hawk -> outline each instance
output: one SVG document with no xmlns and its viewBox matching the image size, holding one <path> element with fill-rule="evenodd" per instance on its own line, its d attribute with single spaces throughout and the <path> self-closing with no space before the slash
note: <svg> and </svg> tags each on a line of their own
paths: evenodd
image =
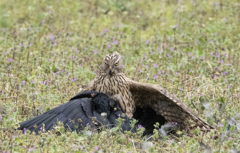
<svg viewBox="0 0 240 153">
<path fill-rule="evenodd" d="M 200 128 L 201 131 L 209 131 L 214 128 L 200 117 L 194 112 L 178 98 L 159 85 L 152 84 L 134 81 L 129 78 L 124 74 L 123 65 L 122 59 L 120 54 L 116 52 L 106 55 L 104 58 L 96 76 L 82 91 L 92 90 L 103 93 L 107 93 L 111 96 L 119 101 L 122 109 L 129 118 L 132 118 L 137 106 L 144 109 L 150 107 L 155 111 L 157 115 L 162 115 L 168 122 L 177 124 L 179 128 L 186 131 L 197 128 Z"/>
</svg>

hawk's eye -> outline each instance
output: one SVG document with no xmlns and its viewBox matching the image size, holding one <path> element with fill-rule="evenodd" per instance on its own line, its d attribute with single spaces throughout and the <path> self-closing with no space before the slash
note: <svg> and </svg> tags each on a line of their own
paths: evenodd
<svg viewBox="0 0 240 153">
<path fill-rule="evenodd" d="M 120 63 L 118 62 L 114 64 L 116 65 L 116 66 Z"/>
<path fill-rule="evenodd" d="M 106 63 L 105 61 L 105 65 L 109 65 Z"/>
</svg>

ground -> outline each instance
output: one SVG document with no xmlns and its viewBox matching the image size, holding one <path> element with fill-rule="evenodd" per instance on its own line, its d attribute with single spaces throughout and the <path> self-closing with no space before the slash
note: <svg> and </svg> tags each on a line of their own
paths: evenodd
<svg viewBox="0 0 240 153">
<path fill-rule="evenodd" d="M 204 151 L 226 152 L 239 150 L 240 109 L 239 98 L 239 70 L 240 63 L 239 59 L 240 19 L 240 2 L 236 0 L 220 0 L 216 1 L 208 0 L 159 0 L 124 0 L 120 1 L 115 0 L 100 1 L 96 0 L 80 1 L 66 0 L 60 1 L 54 0 L 50 1 L 44 0 L 35 1 L 23 0 L 19 1 L 11 0 L 0 0 L 0 111 L 0 129 L 7 128 L 6 132 L 0 131 L 0 152 L 8 151 L 19 152 L 33 151 L 38 152 L 85 152 L 99 152 L 107 150 L 114 152 L 138 152 L 143 149 L 147 152 L 200 152 Z M 204 136 L 196 129 L 193 137 L 189 137 L 185 132 L 179 132 L 179 136 L 168 136 L 160 139 L 157 130 L 152 141 L 146 144 L 145 139 L 140 137 L 141 129 L 138 134 L 123 133 L 118 129 L 106 130 L 98 134 L 88 135 L 87 132 L 79 134 L 67 132 L 62 132 L 61 137 L 55 134 L 44 133 L 40 136 L 11 132 L 15 124 L 35 116 L 66 102 L 80 91 L 84 85 L 94 78 L 104 55 L 117 51 L 122 55 L 126 74 L 132 79 L 143 82 L 158 84 L 166 88 L 178 97 L 199 115 L 216 128 L 216 132 L 211 132 Z M 216 140 L 212 139 L 212 135 L 219 136 Z"/>
</svg>

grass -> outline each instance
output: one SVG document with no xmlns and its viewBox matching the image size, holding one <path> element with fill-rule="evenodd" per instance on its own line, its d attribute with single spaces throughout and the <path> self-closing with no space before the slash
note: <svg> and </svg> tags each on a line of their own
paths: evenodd
<svg viewBox="0 0 240 153">
<path fill-rule="evenodd" d="M 103 152 L 107 150 L 114 152 L 138 152 L 142 151 L 151 152 L 200 152 L 204 151 L 225 152 L 240 150 L 239 135 L 240 124 L 239 85 L 240 47 L 239 43 L 240 35 L 240 2 L 236 0 L 201 1 L 171 0 L 152 1 L 142 0 L 129 1 L 125 0 L 120 1 L 114 0 L 100 1 L 96 0 L 80 1 L 67 0 L 61 1 L 28 1 L 0 0 L 0 97 L 1 107 L 5 110 L 0 113 L 0 128 L 6 128 L 11 129 L 15 128 L 15 124 L 23 121 L 66 102 L 80 91 L 83 86 L 93 79 L 103 58 L 106 54 L 118 51 L 123 57 L 125 68 L 125 73 L 131 78 L 138 81 L 158 84 L 166 88 L 178 97 L 204 119 L 216 127 L 216 132 L 203 136 L 195 129 L 195 136 L 191 137 L 182 134 L 177 137 L 169 136 L 161 139 L 155 130 L 154 140 L 147 142 L 145 138 L 141 138 L 139 134 L 123 133 L 119 129 L 107 130 L 92 135 L 63 132 L 60 137 L 53 133 L 43 133 L 39 136 L 10 131 L 0 131 L 0 152 Z M 213 140 L 211 135 L 217 135 L 219 139 Z M 144 145 L 148 146 L 144 151 Z"/>
</svg>

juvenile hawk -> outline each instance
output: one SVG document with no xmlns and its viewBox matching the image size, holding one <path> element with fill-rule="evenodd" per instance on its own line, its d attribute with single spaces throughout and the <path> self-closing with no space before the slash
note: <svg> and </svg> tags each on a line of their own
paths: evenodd
<svg viewBox="0 0 240 153">
<path fill-rule="evenodd" d="M 115 53 L 106 55 L 94 80 L 89 83 L 84 90 L 94 90 L 98 92 L 107 93 L 114 97 L 117 97 L 123 110 L 129 118 L 132 118 L 134 112 L 136 107 L 145 108 L 149 107 L 153 109 L 158 115 L 163 115 L 168 122 L 175 122 L 182 129 L 189 130 L 198 127 L 203 131 L 208 131 L 214 128 L 206 122 L 200 117 L 195 113 L 179 99 L 165 89 L 160 86 L 152 84 L 133 81 L 124 74 L 123 67 L 122 59 L 120 53 L 114 52 Z"/>
</svg>

